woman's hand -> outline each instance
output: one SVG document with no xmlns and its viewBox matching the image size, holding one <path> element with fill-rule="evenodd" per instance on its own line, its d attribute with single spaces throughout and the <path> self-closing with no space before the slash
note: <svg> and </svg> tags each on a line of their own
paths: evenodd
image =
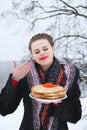
<svg viewBox="0 0 87 130">
<path fill-rule="evenodd" d="M 13 71 L 12 78 L 17 81 L 18 81 L 26 76 L 26 74 L 30 71 L 31 67 L 30 63 L 29 62 L 25 62 L 19 66 L 17 66 L 15 61 L 13 61 Z"/>
</svg>

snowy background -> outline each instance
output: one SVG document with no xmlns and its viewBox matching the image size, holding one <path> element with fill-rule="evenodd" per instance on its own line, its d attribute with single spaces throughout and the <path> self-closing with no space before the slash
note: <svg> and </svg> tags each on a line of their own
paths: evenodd
<svg viewBox="0 0 87 130">
<path fill-rule="evenodd" d="M 66 5 L 63 1 L 63 3 L 59 2 L 63 0 L 58 0 L 56 4 L 56 0 L 48 0 L 50 1 L 44 0 L 45 1 L 40 0 L 42 5 L 45 5 L 45 7 L 50 4 L 47 3 L 49 2 L 55 5 L 55 10 L 57 5 L 61 7 L 65 4 L 64 6 L 64 10 L 68 10 L 69 12 L 68 14 L 66 11 L 67 17 L 61 16 L 57 17 L 57 21 L 56 21 L 52 18 L 45 20 L 47 21 L 36 22 L 35 27 L 33 31 L 28 31 L 32 28 L 30 24 L 29 23 L 31 19 L 31 22 L 33 18 L 35 18 L 39 19 L 41 16 L 43 20 L 45 15 L 48 16 L 49 12 L 47 9 L 48 14 L 47 15 L 43 13 L 43 8 L 39 5 L 41 4 L 33 3 L 36 4 L 36 7 L 41 7 L 42 11 L 41 13 L 38 8 L 34 9 L 36 14 L 29 12 L 29 17 L 27 13 L 25 18 L 20 12 L 21 8 L 27 7 L 25 6 L 28 1 L 27 6 L 29 2 L 30 1 L 34 1 L 32 0 L 4 0 L 2 1 L 0 0 L 0 90 L 3 88 L 8 77 L 10 72 L 12 72 L 12 61 L 15 60 L 18 62 L 27 54 L 28 50 L 28 45 L 29 39 L 33 33 L 41 31 L 45 31 L 46 27 L 48 27 L 46 31 L 51 34 L 54 38 L 65 36 L 65 37 L 70 34 L 74 34 L 78 36 L 77 37 L 70 39 L 65 39 L 58 41 L 58 46 L 61 51 L 57 51 L 60 52 L 56 55 L 62 54 L 60 55 L 66 56 L 70 58 L 74 57 L 72 61 L 78 62 L 79 65 L 80 61 L 87 69 L 87 41 L 86 43 L 87 35 L 87 25 L 86 27 L 87 22 L 86 17 L 87 19 L 86 12 L 87 12 L 85 6 L 87 5 L 87 1 L 85 0 L 81 1 L 77 0 L 77 1 L 73 0 L 73 1 L 69 0 L 65 0 L 69 4 L 71 4 L 71 6 Z M 14 113 L 6 116 L 4 117 L 0 115 L 0 130 L 18 130 L 23 116 L 23 107 L 22 100 L 20 104 L 20 105 Z M 83 130 L 87 130 L 87 82 L 82 81 L 80 84 L 81 92 L 81 96 L 80 98 L 82 106 L 82 117 L 80 121 L 78 123 L 74 124 L 68 123 L 69 127 L 69 130 L 78 130 L 76 129 Z M 8 10 L 10 9 L 12 5 L 12 1 L 14 1 L 14 8 L 11 10 L 15 9 L 15 13 L 18 13 L 20 17 L 18 17 L 19 19 L 15 18 L 14 15 L 2 15 L 1 14 L 2 11 L 7 9 Z M 60 10 L 59 14 L 63 13 Z M 84 69 L 84 72 L 87 72 L 86 69 Z M 74 17 L 77 15 L 79 15 L 79 17 Z M 71 13 L 71 17 L 68 17 L 70 14 Z M 38 16 L 37 12 L 38 10 L 39 14 Z M 75 16 L 74 15 L 75 13 L 78 13 Z M 19 1 L 22 3 L 18 4 Z M 31 6 L 32 7 L 30 3 L 29 6 Z M 21 18 L 22 22 L 20 20 Z M 50 8 L 49 9 L 51 12 Z M 3 18 L 1 17 L 4 16 Z M 6 17 L 6 16 L 7 16 L 7 20 Z"/>
</svg>

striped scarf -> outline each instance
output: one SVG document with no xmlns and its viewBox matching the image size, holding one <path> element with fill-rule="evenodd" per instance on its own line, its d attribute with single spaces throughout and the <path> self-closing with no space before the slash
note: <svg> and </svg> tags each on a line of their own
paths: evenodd
<svg viewBox="0 0 87 130">
<path fill-rule="evenodd" d="M 71 88 L 75 75 L 75 67 L 70 64 L 68 64 L 65 62 L 60 62 L 54 57 L 53 63 L 52 64 L 45 74 L 43 72 L 40 66 L 31 59 L 29 62 L 31 63 L 31 71 L 27 74 L 27 78 L 30 89 L 31 89 L 32 86 L 48 82 L 52 82 L 53 84 L 57 84 L 65 87 L 67 91 L 68 90 L 70 86 Z M 41 119 L 43 119 L 42 124 L 42 125 L 44 129 L 45 130 L 57 130 L 58 125 L 58 121 L 57 118 L 54 117 L 54 112 L 53 114 L 54 110 L 53 112 L 55 106 L 52 104 L 43 104 L 33 99 L 32 98 L 33 110 L 33 124 L 34 130 L 40 130 L 41 124 Z M 42 112 L 43 105 L 44 107 L 43 111 Z M 46 112 L 47 114 L 47 115 L 45 114 Z"/>
</svg>

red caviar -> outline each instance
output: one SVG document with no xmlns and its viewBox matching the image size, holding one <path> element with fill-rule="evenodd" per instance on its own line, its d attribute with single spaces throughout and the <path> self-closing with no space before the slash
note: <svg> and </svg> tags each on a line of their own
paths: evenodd
<svg viewBox="0 0 87 130">
<path fill-rule="evenodd" d="M 45 86 L 43 87 L 50 88 L 55 87 L 54 84 L 50 83 L 46 83 L 42 85 Z"/>
</svg>

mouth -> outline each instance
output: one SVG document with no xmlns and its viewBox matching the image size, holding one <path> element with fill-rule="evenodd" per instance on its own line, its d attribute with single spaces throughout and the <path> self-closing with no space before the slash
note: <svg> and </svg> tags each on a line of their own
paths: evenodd
<svg viewBox="0 0 87 130">
<path fill-rule="evenodd" d="M 40 60 L 44 60 L 49 56 L 43 56 L 45 57 L 41 57 Z"/>
</svg>

